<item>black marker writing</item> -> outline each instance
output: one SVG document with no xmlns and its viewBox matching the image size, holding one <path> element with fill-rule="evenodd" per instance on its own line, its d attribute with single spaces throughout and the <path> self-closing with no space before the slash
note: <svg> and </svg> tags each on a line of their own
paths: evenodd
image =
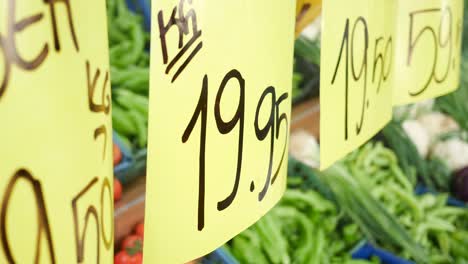
<svg viewBox="0 0 468 264">
<path fill-rule="evenodd" d="M 409 15 L 410 21 L 409 30 L 408 47 L 407 66 L 411 66 L 413 61 L 413 56 L 418 47 L 424 45 L 422 41 L 422 36 L 430 36 L 432 40 L 433 52 L 433 57 L 431 71 L 427 74 L 426 81 L 419 87 L 416 90 L 408 91 L 409 95 L 414 96 L 420 95 L 426 91 L 429 86 L 433 81 L 436 83 L 442 83 L 448 78 L 450 71 L 450 67 L 455 64 L 453 56 L 454 52 L 454 47 L 460 38 L 461 31 L 457 31 L 457 35 L 453 34 L 453 29 L 452 31 L 454 21 L 451 7 L 449 5 L 443 9 L 438 8 L 418 10 L 410 13 Z M 427 19 L 428 15 L 439 14 L 441 18 L 438 30 L 428 24 L 424 25 L 420 30 L 416 29 L 416 19 Z M 448 59 L 447 66 L 440 76 L 436 69 L 442 56 Z M 440 56 L 439 54 L 442 49 L 448 49 L 448 55 Z M 458 39 L 453 40 L 454 36 Z M 446 31 L 445 37 L 444 35 L 444 31 Z M 425 62 L 427 57 L 425 56 Z"/>
<path fill-rule="evenodd" d="M 214 103 L 214 116 L 218 132 L 224 135 L 230 134 L 238 126 L 239 132 L 237 147 L 237 157 L 234 183 L 230 193 L 224 198 L 217 203 L 217 210 L 220 211 L 226 210 L 235 200 L 241 180 L 245 129 L 245 118 L 246 82 L 241 73 L 237 70 L 233 69 L 225 75 L 217 91 L 216 99 Z M 279 113 L 279 108 L 282 102 L 288 98 L 288 94 L 284 93 L 278 99 L 276 96 L 276 89 L 271 86 L 266 88 L 258 102 L 254 125 L 255 132 L 258 140 L 263 141 L 269 135 L 270 143 L 267 175 L 264 186 L 258 195 L 258 201 L 262 201 L 266 194 L 270 185 L 274 183 L 276 179 L 283 162 L 286 151 L 287 141 L 284 142 L 283 153 L 278 167 L 273 174 L 274 140 L 279 138 L 280 125 L 284 122 L 286 131 L 286 140 L 289 129 L 288 118 L 286 113 Z M 183 134 L 182 139 L 182 143 L 187 143 L 199 119 L 201 128 L 200 133 L 199 171 L 198 208 L 198 230 L 202 231 L 205 225 L 205 219 L 206 151 L 207 118 L 209 113 L 208 90 L 208 76 L 204 75 L 202 88 L 198 102 L 190 121 Z M 222 105 L 221 103 L 227 84 L 233 82 L 239 89 L 238 104 L 234 115 L 230 119 L 226 120 L 222 117 Z M 271 99 L 268 123 L 262 129 L 259 124 L 260 116 L 260 110 L 264 105 L 265 99 L 269 97 Z M 253 181 L 250 186 L 250 191 L 253 192 L 255 188 Z"/>
<path fill-rule="evenodd" d="M 350 25 L 350 19 L 346 20 L 341 46 L 331 83 L 333 86 L 337 79 L 342 60 L 344 60 L 344 84 L 345 88 L 344 95 L 345 99 L 344 112 L 344 139 L 347 140 L 350 138 L 349 126 L 350 120 L 349 114 L 350 102 L 349 98 L 352 91 L 350 91 L 351 84 L 362 81 L 362 103 L 360 107 L 361 111 L 356 126 L 355 135 L 360 135 L 365 123 L 366 109 L 369 108 L 370 100 L 368 90 L 368 56 L 370 44 L 368 24 L 365 18 L 361 16 L 356 19 L 351 30 Z M 392 69 L 393 44 L 391 36 L 387 38 L 379 36 L 375 39 L 374 56 L 372 67 L 372 83 L 376 85 L 376 93 L 380 93 L 381 85 L 388 80 Z M 358 29 L 362 32 L 363 37 L 362 39 L 354 37 Z M 356 58 L 359 54 L 363 54 L 362 61 L 356 62 Z M 362 51 L 355 48 L 356 44 L 363 44 Z M 350 72 L 352 77 L 352 82 L 350 82 Z"/>
<path fill-rule="evenodd" d="M 159 11 L 157 16 L 159 29 L 159 35 L 163 59 L 163 63 L 167 65 L 165 73 L 169 74 L 173 68 L 186 53 L 190 51 L 191 47 L 197 43 L 197 40 L 202 36 L 202 31 L 198 28 L 196 11 L 191 7 L 186 13 L 184 8 L 186 3 L 192 4 L 192 0 L 180 0 L 178 7 L 174 7 L 170 16 L 167 22 L 164 22 L 164 15 L 162 11 Z M 169 60 L 169 54 L 167 42 L 167 35 L 171 28 L 174 28 L 178 30 L 178 52 Z M 173 76 L 171 82 L 174 82 L 193 59 L 203 46 L 203 42 L 201 40 L 191 52 L 185 60 L 176 71 Z M 187 36 L 191 36 L 185 44 L 184 37 Z M 190 29 L 190 22 L 192 26 Z"/>
<path fill-rule="evenodd" d="M 44 20 L 44 16 L 43 12 L 36 13 L 18 21 L 16 17 L 16 6 L 17 0 L 6 0 L 7 9 L 6 22 L 6 33 L 4 36 L 0 34 L 0 52 L 3 56 L 4 71 L 0 77 L 0 99 L 1 99 L 8 87 L 13 68 L 12 66 L 15 65 L 20 69 L 26 71 L 32 71 L 40 67 L 45 61 L 49 54 L 49 43 L 39 43 L 43 46 L 38 53 L 29 60 L 20 55 L 21 54 L 18 50 L 18 45 L 16 41 L 16 35 L 25 31 L 34 29 L 34 25 L 43 21 Z M 49 6 L 50 10 L 53 36 L 52 36 L 56 52 L 60 51 L 61 47 L 59 39 L 58 28 L 56 16 L 56 4 L 64 4 L 66 8 L 66 15 L 68 19 L 68 26 L 70 30 L 70 34 L 74 44 L 76 51 L 79 51 L 79 46 L 78 39 L 75 32 L 75 28 L 69 0 L 44 0 L 45 4 Z"/>
</svg>

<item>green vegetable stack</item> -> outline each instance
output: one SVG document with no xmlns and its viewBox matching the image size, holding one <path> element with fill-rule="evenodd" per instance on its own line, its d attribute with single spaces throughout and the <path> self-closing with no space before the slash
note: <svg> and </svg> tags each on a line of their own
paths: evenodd
<svg viewBox="0 0 468 264">
<path fill-rule="evenodd" d="M 351 260 L 351 251 L 363 237 L 357 225 L 349 222 L 343 216 L 339 215 L 334 203 L 328 200 L 315 191 L 308 190 L 288 189 L 279 204 L 253 226 L 236 237 L 230 243 L 230 250 L 240 263 L 253 263 L 257 264 L 268 263 L 286 264 L 291 263 L 335 263 L 346 264 L 379 263 L 376 259 L 372 262 L 357 260 Z"/>
<path fill-rule="evenodd" d="M 294 52 L 295 56 L 300 57 L 309 62 L 318 65 L 320 65 L 320 47 L 318 41 L 312 41 L 306 38 L 307 37 L 300 36 L 295 42 L 295 48 Z"/>
<path fill-rule="evenodd" d="M 149 83 L 149 53 L 145 50 L 148 46 L 149 40 L 149 34 L 144 31 L 143 26 L 143 20 L 141 16 L 132 12 L 128 9 L 124 0 L 107 0 L 107 7 L 109 31 L 110 58 L 111 70 L 111 80 L 113 92 L 113 126 L 115 131 L 130 144 L 139 148 L 144 148 L 147 144 L 148 95 Z"/>
<path fill-rule="evenodd" d="M 380 143 L 375 144 L 370 143 L 348 156 L 344 162 L 356 181 L 370 191 L 373 197 L 383 204 L 388 212 L 397 218 L 399 222 L 415 241 L 422 246 L 429 257 L 429 263 L 468 263 L 468 215 L 468 209 L 447 206 L 448 194 L 441 194 L 437 195 L 429 194 L 418 196 L 414 194 L 414 184 L 409 181 L 397 164 L 396 155 L 389 149 L 384 148 Z M 389 244 L 389 240 L 379 239 L 378 243 L 391 251 L 399 253 L 401 249 Z M 399 255 L 409 258 L 415 257 L 417 252 L 411 252 L 408 248 L 404 248 Z"/>
<path fill-rule="evenodd" d="M 370 242 L 374 244 L 384 242 L 389 246 L 404 250 L 411 253 L 409 254 L 420 263 L 427 263 L 427 256 L 420 246 L 412 239 L 410 235 L 398 222 L 394 215 L 390 214 L 383 204 L 375 199 L 368 188 L 369 186 L 360 182 L 353 178 L 349 169 L 340 164 L 336 164 L 325 172 L 323 178 L 328 184 L 333 191 L 335 199 L 341 210 L 357 224 Z"/>
<path fill-rule="evenodd" d="M 398 162 L 403 171 L 403 175 L 412 185 L 416 184 L 418 174 L 422 178 L 424 183 L 429 187 L 434 187 L 433 181 L 429 175 L 425 161 L 418 152 L 417 148 L 405 132 L 399 122 L 392 121 L 381 131 L 387 143 L 393 150 L 398 157 Z"/>
</svg>

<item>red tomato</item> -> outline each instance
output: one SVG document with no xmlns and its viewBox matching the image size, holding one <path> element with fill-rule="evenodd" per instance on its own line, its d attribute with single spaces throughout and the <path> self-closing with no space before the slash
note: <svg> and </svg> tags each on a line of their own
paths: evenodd
<svg viewBox="0 0 468 264">
<path fill-rule="evenodd" d="M 122 193 L 122 186 L 119 180 L 115 178 L 114 179 L 114 201 L 117 201 L 121 199 Z"/>
<path fill-rule="evenodd" d="M 122 241 L 121 246 L 121 250 L 131 250 L 137 252 L 142 252 L 143 243 L 143 239 L 140 237 L 136 235 L 129 235 Z"/>
<path fill-rule="evenodd" d="M 142 253 L 137 253 L 133 255 L 131 255 L 127 252 L 125 251 L 121 251 L 115 256 L 114 260 L 114 264 L 142 264 Z"/>
<path fill-rule="evenodd" d="M 119 164 L 121 162 L 122 158 L 122 153 L 118 145 L 114 143 L 113 146 L 113 165 L 115 166 Z"/>
<path fill-rule="evenodd" d="M 144 236 L 144 223 L 142 222 L 138 224 L 137 224 L 134 229 L 134 231 L 135 235 L 136 235 L 142 238 L 143 240 Z"/>
</svg>

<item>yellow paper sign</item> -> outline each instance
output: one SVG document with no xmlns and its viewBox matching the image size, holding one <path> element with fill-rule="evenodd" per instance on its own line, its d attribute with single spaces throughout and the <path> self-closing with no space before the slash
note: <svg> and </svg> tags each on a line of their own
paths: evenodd
<svg viewBox="0 0 468 264">
<path fill-rule="evenodd" d="M 378 1 L 372 0 L 359 0 L 355 1 L 341 0 L 332 0 L 323 2 L 322 26 L 321 73 L 320 102 L 321 111 L 320 132 L 321 154 L 321 168 L 325 169 L 343 156 L 364 143 L 379 131 L 391 119 L 392 107 L 393 49 L 394 41 L 393 28 L 394 18 L 393 13 L 395 5 L 393 0 Z"/>
<path fill-rule="evenodd" d="M 395 44 L 396 51 L 395 62 L 395 72 L 394 105 L 401 105 L 439 96 L 453 91 L 459 86 L 460 66 L 461 38 L 463 29 L 463 0 L 449 0 L 445 1 L 437 0 L 399 0 L 398 7 L 396 28 L 397 40 Z"/>
<path fill-rule="evenodd" d="M 321 11 L 322 4 L 322 0 L 296 0 L 296 27 L 295 32 L 297 38 L 303 30 L 320 15 Z"/>
<path fill-rule="evenodd" d="M 112 179 L 112 131 L 110 113 L 110 88 L 105 1 L 82 0 L 78 1 L 27 1 L 5 0 L 0 2 L 0 118 L 1 122 L 0 139 L 0 263 L 111 263 L 113 258 L 113 202 Z"/>
<path fill-rule="evenodd" d="M 295 1 L 246 0 L 230 1 L 208 0 L 159 0 L 152 3 L 153 12 L 151 60 L 149 135 L 144 263 L 182 263 L 202 256 L 212 251 L 255 222 L 279 201 L 285 189 L 291 98 Z"/>
</svg>

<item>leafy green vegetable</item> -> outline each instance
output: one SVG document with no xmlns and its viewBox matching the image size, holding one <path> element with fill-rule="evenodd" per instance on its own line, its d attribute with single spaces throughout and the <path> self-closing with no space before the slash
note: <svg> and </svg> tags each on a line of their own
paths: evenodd
<svg viewBox="0 0 468 264">
<path fill-rule="evenodd" d="M 305 59 L 311 63 L 318 65 L 320 65 L 320 49 L 319 45 L 317 41 L 312 41 L 303 36 L 300 36 L 295 42 L 295 49 L 294 51 L 295 55 L 301 57 Z"/>
<path fill-rule="evenodd" d="M 335 204 L 313 190 L 288 189 L 280 203 L 254 225 L 236 237 L 229 243 L 230 250 L 240 263 L 299 263 L 347 263 L 351 264 L 372 263 L 380 263 L 375 261 L 371 262 L 360 260 L 351 260 L 350 252 L 362 238 L 359 228 L 337 212 Z M 302 179 L 299 177 L 291 177 L 295 179 Z"/>
<path fill-rule="evenodd" d="M 385 208 L 411 236 L 415 242 L 423 247 L 429 258 L 429 263 L 456 263 L 463 260 L 463 255 L 454 252 L 453 243 L 467 245 L 453 239 L 453 234 L 461 230 L 467 230 L 468 218 L 468 210 L 445 205 L 447 204 L 448 194 L 426 194 L 418 196 L 414 194 L 414 184 L 410 183 L 397 165 L 395 156 L 391 150 L 383 147 L 381 143 L 369 143 L 347 157 L 344 162 L 349 171 L 353 172 L 352 176 L 360 185 L 365 187 L 378 202 L 382 204 Z M 376 239 L 381 246 L 407 258 L 414 258 L 414 252 L 405 248 L 401 251 L 398 246 L 390 244 L 388 240 Z M 431 160 L 429 167 L 442 165 L 439 160 Z M 466 235 L 462 240 L 467 239 Z"/>
<path fill-rule="evenodd" d="M 399 122 L 392 121 L 382 130 L 382 134 L 385 138 L 386 142 L 395 153 L 398 158 L 399 165 L 402 169 L 405 176 L 414 184 L 416 183 L 416 172 L 422 179 L 425 185 L 429 187 L 434 188 L 435 185 L 429 174 L 425 160 L 422 158 L 414 144 L 403 129 Z"/>
<path fill-rule="evenodd" d="M 149 54 L 145 49 L 149 44 L 149 34 L 144 31 L 143 24 L 143 18 L 139 15 L 128 10 L 125 0 L 107 0 L 108 28 L 108 34 L 110 49 L 111 79 L 113 98 L 113 110 L 112 117 L 115 131 L 127 142 L 132 142 L 132 145 L 137 148 L 144 148 L 147 144 L 148 102 L 149 74 Z"/>
<path fill-rule="evenodd" d="M 337 201 L 340 207 L 361 229 L 369 240 L 374 243 L 383 242 L 397 249 L 401 248 L 408 252 L 419 263 L 428 263 L 428 256 L 421 246 L 417 244 L 414 240 L 393 215 L 378 201 L 372 196 L 369 189 L 355 179 L 344 165 L 339 163 L 324 172 L 323 178 L 333 190 Z"/>
</svg>

